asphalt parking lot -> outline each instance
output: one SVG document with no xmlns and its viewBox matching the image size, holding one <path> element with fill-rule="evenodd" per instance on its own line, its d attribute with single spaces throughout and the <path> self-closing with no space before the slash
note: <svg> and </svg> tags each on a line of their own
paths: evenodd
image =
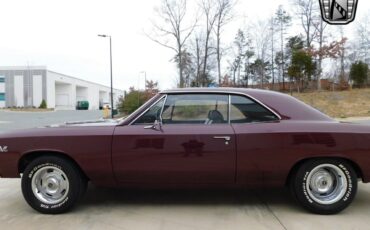
<svg viewBox="0 0 370 230">
<path fill-rule="evenodd" d="M 94 120 L 99 119 L 103 117 L 103 112 L 98 110 L 96 111 L 86 111 L 82 110 L 78 111 L 63 111 L 37 112 L 15 112 L 0 110 L 0 132 L 3 132 L 9 130 L 29 128 L 37 127 L 54 124 L 60 124 L 66 122 L 86 120 Z"/>
<path fill-rule="evenodd" d="M 312 214 L 307 212 L 294 202 L 286 189 L 260 190 L 188 190 L 184 191 L 168 190 L 125 190 L 98 188 L 90 185 L 85 197 L 79 205 L 70 213 L 52 216 L 39 214 L 28 206 L 22 197 L 19 179 L 0 179 L 0 229 L 124 229 L 167 229 L 171 230 L 194 229 L 215 230 L 236 229 L 370 229 L 370 184 L 367 185 L 360 183 L 357 195 L 352 205 L 341 213 L 336 215 L 326 216 Z M 48 124 L 62 123 L 66 121 L 89 120 L 98 119 L 102 115 L 100 111 L 63 111 L 29 114 L 0 111 L 0 131 L 22 128 L 36 127 Z M 357 121 L 370 124 L 368 120 Z"/>
</svg>

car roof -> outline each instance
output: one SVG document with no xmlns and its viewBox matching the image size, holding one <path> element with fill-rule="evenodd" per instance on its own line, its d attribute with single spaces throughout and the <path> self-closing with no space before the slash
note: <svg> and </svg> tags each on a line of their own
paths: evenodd
<svg viewBox="0 0 370 230">
<path fill-rule="evenodd" d="M 277 92 L 265 90 L 248 88 L 235 88 L 229 87 L 211 88 L 200 87 L 196 88 L 184 88 L 170 89 L 161 91 L 161 93 L 202 93 L 206 92 L 211 93 L 251 93 L 255 92 L 272 93 L 277 93 Z"/>
<path fill-rule="evenodd" d="M 279 115 L 282 119 L 303 120 L 328 121 L 333 121 L 333 119 L 314 108 L 291 96 L 287 94 L 274 91 L 268 90 L 245 88 L 227 88 L 222 87 L 218 88 L 182 88 L 166 90 L 161 91 L 160 94 L 192 93 L 215 93 L 238 94 L 242 94 L 247 96 L 272 110 Z"/>
</svg>

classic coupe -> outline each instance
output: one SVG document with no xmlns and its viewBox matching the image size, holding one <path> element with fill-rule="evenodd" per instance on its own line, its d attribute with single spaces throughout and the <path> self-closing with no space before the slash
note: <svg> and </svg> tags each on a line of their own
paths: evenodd
<svg viewBox="0 0 370 230">
<path fill-rule="evenodd" d="M 329 214 L 337 213 L 346 208 L 354 199 L 357 189 L 358 180 L 370 183 L 370 126 L 338 122 L 317 110 L 286 94 L 263 90 L 235 88 L 193 88 L 162 91 L 155 96 L 133 113 L 121 121 L 91 122 L 79 122 L 11 132 L 0 134 L 0 177 L 14 178 L 20 176 L 23 196 L 30 206 L 41 213 L 54 214 L 65 212 L 73 207 L 83 196 L 89 181 L 98 186 L 122 187 L 171 188 L 242 188 L 289 187 L 296 200 L 312 213 Z"/>
</svg>

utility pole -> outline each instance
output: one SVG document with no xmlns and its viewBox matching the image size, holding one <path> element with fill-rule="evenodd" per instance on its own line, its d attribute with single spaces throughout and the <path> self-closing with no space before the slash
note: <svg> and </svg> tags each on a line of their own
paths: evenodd
<svg viewBox="0 0 370 230">
<path fill-rule="evenodd" d="M 146 71 L 142 71 L 139 73 L 144 73 L 144 77 L 145 83 L 144 88 L 145 92 L 147 88 L 146 89 L 147 75 Z M 140 77 L 139 76 L 139 78 L 140 78 Z"/>
<path fill-rule="evenodd" d="M 274 19 L 272 16 L 271 21 L 271 55 L 272 71 L 271 69 L 272 73 L 272 90 L 274 90 L 275 86 L 274 65 Z"/>
<path fill-rule="evenodd" d="M 110 35 L 103 35 L 101 34 L 97 36 L 102 37 L 109 37 L 110 51 L 110 73 L 111 89 L 110 95 L 111 101 L 111 116 L 112 120 L 114 118 L 113 109 L 113 104 L 114 106 L 113 99 L 113 83 L 112 66 L 112 40 Z"/>
<path fill-rule="evenodd" d="M 282 65 L 282 69 L 281 67 L 282 71 L 281 69 L 282 73 L 281 71 L 283 86 L 283 90 L 285 90 L 285 86 L 284 71 L 285 62 L 284 57 L 284 42 L 283 44 L 284 38 L 284 31 L 283 20 L 280 21 L 281 25 L 281 55 L 282 61 L 281 59 Z"/>
</svg>

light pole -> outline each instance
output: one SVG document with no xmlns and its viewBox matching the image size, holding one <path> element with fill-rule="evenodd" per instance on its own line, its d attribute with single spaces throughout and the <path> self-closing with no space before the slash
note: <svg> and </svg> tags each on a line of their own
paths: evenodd
<svg viewBox="0 0 370 230">
<path fill-rule="evenodd" d="M 147 77 L 146 71 L 141 71 L 140 74 L 143 73 L 144 73 L 144 81 L 145 79 L 144 89 L 146 92 L 146 82 L 147 80 L 146 75 Z M 140 79 L 140 76 L 139 77 Z"/>
<path fill-rule="evenodd" d="M 112 40 L 110 35 L 99 34 L 98 36 L 101 37 L 109 37 L 110 51 L 110 72 L 111 88 L 111 96 L 110 94 L 111 100 L 111 116 L 112 120 L 114 118 L 113 109 L 113 84 L 112 67 Z"/>
<path fill-rule="evenodd" d="M 138 106 L 140 106 L 140 79 L 141 73 L 144 73 L 145 86 L 144 87 L 144 93 L 146 90 L 146 71 L 141 71 L 140 73 L 139 71 L 138 82 L 138 90 L 137 88 L 138 96 Z"/>
</svg>

